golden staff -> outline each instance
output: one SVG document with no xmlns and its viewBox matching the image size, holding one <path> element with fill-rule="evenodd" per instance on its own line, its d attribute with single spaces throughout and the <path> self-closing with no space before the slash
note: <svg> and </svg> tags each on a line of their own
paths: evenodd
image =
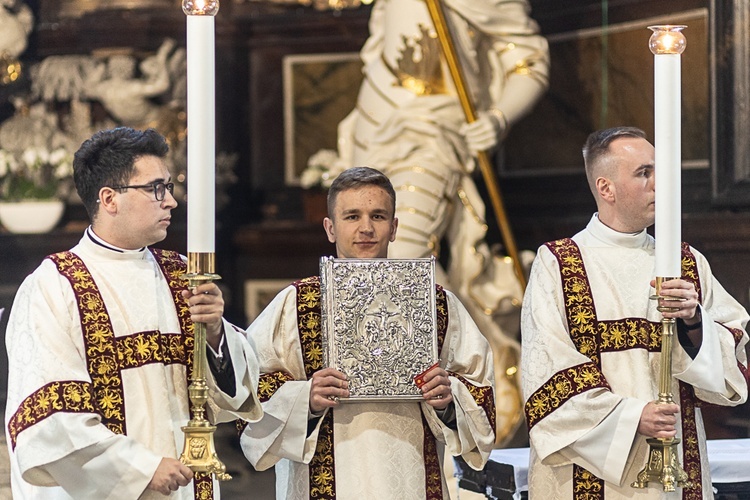
<svg viewBox="0 0 750 500">
<path fill-rule="evenodd" d="M 477 119 L 477 113 L 468 93 L 466 83 L 444 15 L 440 0 L 425 0 L 434 26 L 437 33 L 441 48 L 456 88 L 461 105 L 468 123 L 474 123 Z M 478 151 L 477 156 L 481 172 L 488 190 L 493 209 L 501 234 L 509 255 L 514 264 L 514 269 L 523 290 L 525 290 L 526 282 L 518 251 L 506 213 L 498 183 L 488 155 L 486 151 Z"/>
</svg>

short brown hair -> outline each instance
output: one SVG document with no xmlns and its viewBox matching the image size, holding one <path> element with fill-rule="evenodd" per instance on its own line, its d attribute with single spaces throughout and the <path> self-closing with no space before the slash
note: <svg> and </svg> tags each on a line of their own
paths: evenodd
<svg viewBox="0 0 750 500">
<path fill-rule="evenodd" d="M 587 179 L 592 192 L 596 195 L 595 177 L 593 173 L 594 167 L 602 157 L 606 154 L 611 143 L 617 139 L 626 137 L 633 138 L 646 138 L 646 133 L 641 129 L 636 127 L 622 126 L 599 130 L 594 132 L 589 135 L 583 147 L 582 151 Z"/>
<path fill-rule="evenodd" d="M 353 167 L 342 172 L 332 183 L 327 196 L 327 208 L 329 218 L 333 218 L 336 199 L 340 192 L 367 186 L 376 186 L 382 188 L 389 196 L 391 200 L 391 204 L 392 214 L 395 214 L 395 203 L 396 195 L 393 186 L 388 177 L 378 170 L 368 167 Z"/>
</svg>

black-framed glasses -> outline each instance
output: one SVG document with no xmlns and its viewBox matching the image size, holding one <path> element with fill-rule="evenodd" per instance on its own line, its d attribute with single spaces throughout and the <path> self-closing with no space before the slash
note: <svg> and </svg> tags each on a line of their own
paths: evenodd
<svg viewBox="0 0 750 500">
<path fill-rule="evenodd" d="M 174 183 L 165 183 L 161 181 L 158 181 L 147 184 L 139 185 L 110 186 L 111 189 L 118 190 L 124 190 L 129 188 L 140 189 L 145 189 L 154 193 L 156 201 L 164 201 L 167 189 L 173 196 L 174 192 Z"/>
</svg>

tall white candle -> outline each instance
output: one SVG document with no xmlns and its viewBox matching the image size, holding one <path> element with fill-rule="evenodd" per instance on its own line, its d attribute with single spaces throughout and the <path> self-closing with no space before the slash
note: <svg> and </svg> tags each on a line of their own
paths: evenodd
<svg viewBox="0 0 750 500">
<path fill-rule="evenodd" d="M 685 47 L 685 38 L 681 31 L 686 26 L 652 26 L 653 33 L 650 40 L 650 47 L 655 56 L 654 62 L 655 154 L 655 233 L 656 247 L 655 276 L 668 278 L 679 277 L 681 273 L 681 84 L 681 55 Z"/>
<path fill-rule="evenodd" d="M 215 248 L 215 28 L 214 15 L 219 6 L 217 1 L 215 11 L 205 12 L 205 6 L 212 2 L 183 2 L 183 8 L 187 14 L 187 107 L 188 153 L 187 157 L 188 227 L 188 241 L 187 248 L 189 253 L 215 253 Z M 190 11 L 184 4 L 189 3 Z"/>
</svg>

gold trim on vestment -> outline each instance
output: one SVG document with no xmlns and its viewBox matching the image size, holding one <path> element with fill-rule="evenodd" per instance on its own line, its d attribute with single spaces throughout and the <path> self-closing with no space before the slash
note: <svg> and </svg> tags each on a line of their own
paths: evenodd
<svg viewBox="0 0 750 500">
<path fill-rule="evenodd" d="M 602 321 L 598 320 L 593 297 L 580 250 L 571 238 L 545 243 L 557 260 L 559 265 L 570 336 L 579 351 L 590 358 L 600 371 L 602 352 L 615 352 L 638 348 L 657 353 L 661 348 L 661 335 L 656 331 L 660 324 L 641 318 L 630 318 Z M 683 458 L 684 467 L 689 477 L 689 484 L 683 488 L 683 500 L 697 500 L 702 498 L 701 468 L 695 409 L 697 401 L 692 386 L 679 381 L 682 420 Z M 604 481 L 579 466 L 574 465 L 574 498 L 603 498 Z M 687 243 L 682 243 L 681 277 L 693 283 L 699 295 L 699 302 L 703 301 L 696 260 Z M 548 387 L 561 372 L 557 373 L 531 397 L 553 389 Z M 556 409 L 557 405 L 537 419 L 535 423 Z M 606 379 L 601 375 L 602 381 L 606 384 Z"/>
<path fill-rule="evenodd" d="M 140 367 L 152 363 L 185 364 L 188 381 L 192 370 L 193 327 L 187 303 L 180 292 L 185 289 L 181 276 L 187 267 L 177 252 L 149 249 L 166 280 L 172 296 L 181 330 L 181 334 L 163 334 L 157 331 L 141 332 L 126 336 L 115 337 L 103 299 L 93 278 L 82 260 L 72 252 L 62 252 L 48 256 L 71 285 L 78 306 L 87 360 L 87 367 L 92 383 L 77 381 L 63 381 L 49 384 L 26 398 L 19 408 L 22 415 L 29 412 L 36 413 L 36 419 L 28 419 L 24 428 L 15 428 L 15 435 L 59 411 L 71 412 L 98 413 L 102 418 L 102 422 L 115 434 L 126 434 L 124 390 L 122 384 L 121 373 L 123 369 Z M 199 500 L 213 499 L 213 481 L 209 475 L 198 473 L 194 479 L 194 499 Z M 52 388 L 59 391 L 63 399 L 55 398 L 56 404 L 46 409 L 45 394 Z"/>
</svg>

